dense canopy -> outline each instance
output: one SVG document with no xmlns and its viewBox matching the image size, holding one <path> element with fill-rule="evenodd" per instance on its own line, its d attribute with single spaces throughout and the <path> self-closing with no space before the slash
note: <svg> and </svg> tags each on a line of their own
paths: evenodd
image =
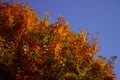
<svg viewBox="0 0 120 80">
<path fill-rule="evenodd" d="M 4 2 L 0 2 L 0 79 L 3 80 L 116 80 L 116 76 L 113 71 L 114 66 L 113 65 L 116 57 L 112 57 L 109 59 L 104 58 L 103 56 L 99 56 L 95 59 L 94 57 L 97 51 L 99 51 L 98 40 L 94 37 L 96 36 L 89 37 L 89 33 L 88 35 L 85 31 L 85 29 L 80 29 L 82 30 L 78 33 L 71 31 L 69 25 L 66 21 L 62 16 L 59 16 L 57 21 L 54 23 L 50 23 L 49 20 L 49 13 L 46 13 L 46 15 L 43 20 L 39 20 L 38 13 L 32 9 L 30 7 L 27 3 L 22 3 L 18 2 L 16 3 Z"/>
</svg>

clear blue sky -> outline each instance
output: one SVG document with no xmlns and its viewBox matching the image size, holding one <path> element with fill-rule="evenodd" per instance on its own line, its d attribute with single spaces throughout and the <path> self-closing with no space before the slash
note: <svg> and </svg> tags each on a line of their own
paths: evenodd
<svg viewBox="0 0 120 80">
<path fill-rule="evenodd" d="M 56 21 L 58 16 L 61 15 L 66 18 L 66 19 L 69 23 L 70 24 L 70 28 L 74 31 L 79 32 L 82 27 L 83 27 L 86 29 L 87 33 L 89 33 L 93 34 L 97 32 L 100 32 L 100 34 L 98 37 L 100 41 L 100 52 L 97 54 L 100 54 L 108 58 L 109 57 L 114 55 L 118 57 L 118 58 L 115 63 L 116 68 L 115 69 L 115 73 L 117 74 L 118 80 L 120 80 L 120 62 L 119 64 L 120 58 L 120 0 L 27 0 L 31 7 L 36 10 L 40 12 L 40 16 L 42 17 L 45 16 L 44 12 L 50 12 L 51 14 L 51 21 Z"/>
</svg>

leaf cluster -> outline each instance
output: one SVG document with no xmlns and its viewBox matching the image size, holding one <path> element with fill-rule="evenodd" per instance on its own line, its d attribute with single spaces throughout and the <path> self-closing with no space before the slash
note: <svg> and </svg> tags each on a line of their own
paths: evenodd
<svg viewBox="0 0 120 80">
<path fill-rule="evenodd" d="M 115 80 L 116 76 L 113 71 L 114 65 L 113 67 L 115 57 L 111 57 L 111 59 L 106 59 L 102 56 L 98 56 L 97 60 L 94 57 L 97 51 L 99 51 L 98 42 L 98 40 L 94 38 L 89 38 L 89 36 L 85 31 L 83 28 L 79 33 L 72 32 L 69 27 L 69 26 L 65 20 L 62 16 L 59 16 L 57 21 L 54 23 L 49 23 L 49 16 L 48 12 L 46 16 L 43 20 L 39 20 L 38 13 L 36 12 L 32 9 L 30 7 L 27 3 L 16 3 L 4 2 L 0 2 L 0 79 L 3 80 L 56 80 Z"/>
</svg>

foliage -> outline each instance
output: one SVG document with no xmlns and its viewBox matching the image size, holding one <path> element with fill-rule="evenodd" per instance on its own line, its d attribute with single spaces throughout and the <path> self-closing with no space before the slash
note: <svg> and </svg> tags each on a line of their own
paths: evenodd
<svg viewBox="0 0 120 80">
<path fill-rule="evenodd" d="M 72 32 L 69 27 L 69 26 L 63 17 L 59 16 L 57 21 L 53 24 L 54 23 L 49 23 L 49 14 L 47 13 L 45 18 L 42 20 L 39 19 L 37 11 L 36 13 L 33 9 L 29 8 L 31 7 L 26 3 L 16 3 L 4 2 L 0 2 L 0 80 L 115 80 L 116 76 L 113 71 L 114 65 L 113 67 L 115 57 L 111 57 L 110 59 L 106 59 L 102 56 L 97 56 L 99 57 L 95 59 L 94 57 L 97 51 L 99 51 L 98 42 L 98 40 L 94 38 L 88 38 L 89 35 L 86 33 L 84 29 L 83 29 L 78 33 Z"/>
</svg>

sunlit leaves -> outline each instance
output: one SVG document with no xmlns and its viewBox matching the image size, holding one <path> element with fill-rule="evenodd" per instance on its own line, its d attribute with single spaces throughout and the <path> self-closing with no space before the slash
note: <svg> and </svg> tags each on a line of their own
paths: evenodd
<svg viewBox="0 0 120 80">
<path fill-rule="evenodd" d="M 102 56 L 98 56 L 98 58 L 94 58 L 95 54 L 99 51 L 98 41 L 95 36 L 89 37 L 90 36 L 86 33 L 84 28 L 83 27 L 79 33 L 73 32 L 71 31 L 69 26 L 65 19 L 61 16 L 59 16 L 57 21 L 54 23 L 50 23 L 49 20 L 50 15 L 51 14 L 47 13 L 43 20 L 39 20 L 38 13 L 36 12 L 32 9 L 30 7 L 27 3 L 17 3 L 1 2 L 0 6 L 0 78 L 1 80 L 5 79 L 9 72 L 9 79 L 14 80 L 67 80 L 115 80 L 116 76 L 113 71 L 114 66 L 113 65 L 116 57 L 112 57 L 109 59 L 107 59 Z"/>
</svg>

